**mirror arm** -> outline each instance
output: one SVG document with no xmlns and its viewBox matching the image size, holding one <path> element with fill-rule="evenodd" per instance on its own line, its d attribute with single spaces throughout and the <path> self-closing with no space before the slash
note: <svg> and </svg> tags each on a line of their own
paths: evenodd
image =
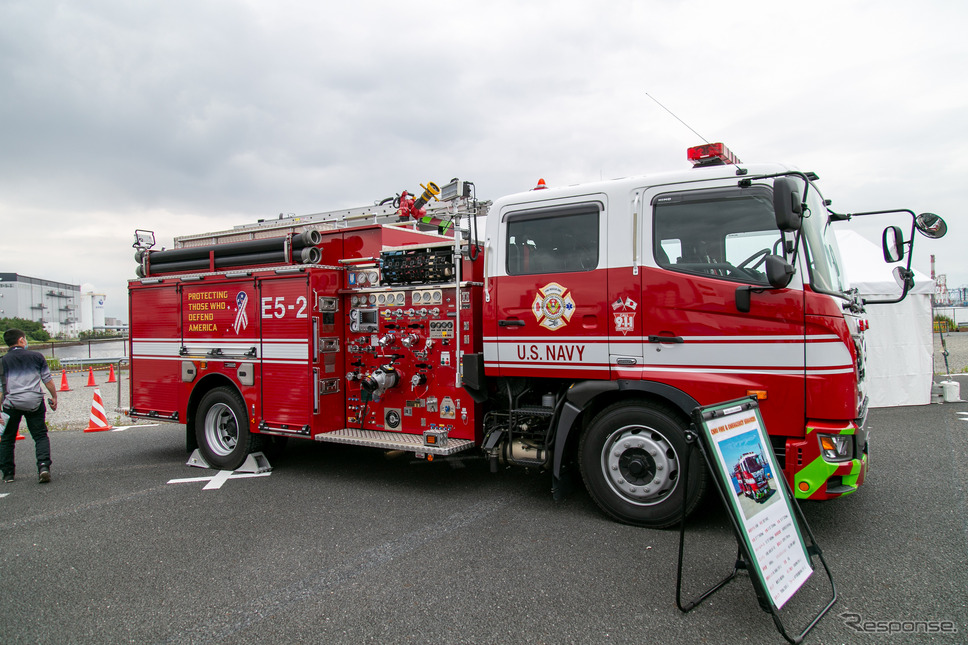
<svg viewBox="0 0 968 645">
<path fill-rule="evenodd" d="M 853 217 L 888 214 L 895 213 L 909 213 L 912 217 L 912 222 L 916 217 L 915 213 L 909 209 L 889 209 L 891 210 L 869 211 L 855 213 L 841 214 L 836 215 L 840 219 L 849 219 Z"/>
<path fill-rule="evenodd" d="M 913 278 L 910 277 L 905 280 L 905 285 L 900 296 L 894 299 L 875 300 L 873 299 L 863 299 L 863 303 L 865 306 L 869 304 L 894 304 L 902 301 L 906 296 L 912 286 Z"/>
<path fill-rule="evenodd" d="M 800 249 L 801 243 L 802 227 L 796 231 L 794 235 L 794 244 L 791 257 L 789 261 L 796 271 L 797 260 Z M 786 251 L 786 248 L 783 249 Z"/>
<path fill-rule="evenodd" d="M 903 271 L 904 279 L 904 284 L 900 296 L 894 299 L 875 300 L 869 299 L 863 299 L 863 304 L 894 304 L 902 301 L 914 286 L 914 274 L 910 267 L 911 263 L 911 254 L 908 257 L 907 268 Z"/>
</svg>

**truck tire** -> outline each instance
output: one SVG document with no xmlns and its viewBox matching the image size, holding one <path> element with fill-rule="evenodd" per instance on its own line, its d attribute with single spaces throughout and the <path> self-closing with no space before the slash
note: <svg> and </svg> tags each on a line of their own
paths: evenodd
<svg viewBox="0 0 968 645">
<path fill-rule="evenodd" d="M 695 508 L 704 493 L 706 482 L 706 469 L 698 450 L 692 450 L 688 471 L 688 499 L 683 499 L 683 482 L 680 477 L 687 449 L 684 420 L 670 408 L 660 405 L 620 403 L 608 407 L 595 417 L 583 435 L 579 447 L 580 468 L 589 494 L 605 513 L 624 523 L 651 528 L 666 528 L 679 523 L 684 503 L 687 514 Z"/>
<path fill-rule="evenodd" d="M 255 438 L 249 430 L 249 423 L 244 402 L 236 391 L 226 387 L 218 387 L 205 394 L 201 399 L 195 419 L 195 433 L 199 449 L 202 455 L 211 466 L 225 470 L 234 470 L 242 464 L 249 453 L 255 449 Z"/>
</svg>

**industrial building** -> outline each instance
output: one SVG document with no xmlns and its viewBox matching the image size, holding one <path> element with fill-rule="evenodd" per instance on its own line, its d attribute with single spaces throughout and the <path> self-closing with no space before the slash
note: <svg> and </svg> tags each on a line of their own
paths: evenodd
<svg viewBox="0 0 968 645">
<path fill-rule="evenodd" d="M 25 276 L 15 273 L 0 273 L 0 318 L 18 318 L 40 322 L 51 336 L 76 337 L 83 331 L 91 331 L 105 328 L 105 315 L 104 311 L 105 295 L 91 292 L 82 293 L 80 285 L 70 284 Z"/>
</svg>

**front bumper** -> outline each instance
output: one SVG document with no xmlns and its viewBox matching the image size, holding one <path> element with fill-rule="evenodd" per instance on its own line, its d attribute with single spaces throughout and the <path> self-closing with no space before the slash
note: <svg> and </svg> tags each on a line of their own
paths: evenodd
<svg viewBox="0 0 968 645">
<path fill-rule="evenodd" d="M 807 424 L 805 439 L 788 439 L 786 446 L 786 471 L 797 499 L 826 500 L 844 496 L 853 492 L 864 483 L 868 466 L 868 432 L 864 425 L 851 422 L 840 424 L 825 422 Z M 826 460 L 821 451 L 818 434 L 845 435 L 853 438 L 853 459 L 835 462 Z"/>
</svg>

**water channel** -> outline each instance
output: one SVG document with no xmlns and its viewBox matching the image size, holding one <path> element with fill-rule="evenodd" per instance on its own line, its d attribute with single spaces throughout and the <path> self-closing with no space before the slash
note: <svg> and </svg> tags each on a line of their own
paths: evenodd
<svg viewBox="0 0 968 645">
<path fill-rule="evenodd" d="M 35 341 L 29 343 L 29 349 L 41 352 L 46 358 L 69 359 L 84 359 L 93 358 L 116 359 L 127 358 L 128 352 L 127 339 L 108 340 L 98 339 L 100 340 L 82 341 L 76 345 L 65 346 L 61 344 L 40 343 Z"/>
</svg>

